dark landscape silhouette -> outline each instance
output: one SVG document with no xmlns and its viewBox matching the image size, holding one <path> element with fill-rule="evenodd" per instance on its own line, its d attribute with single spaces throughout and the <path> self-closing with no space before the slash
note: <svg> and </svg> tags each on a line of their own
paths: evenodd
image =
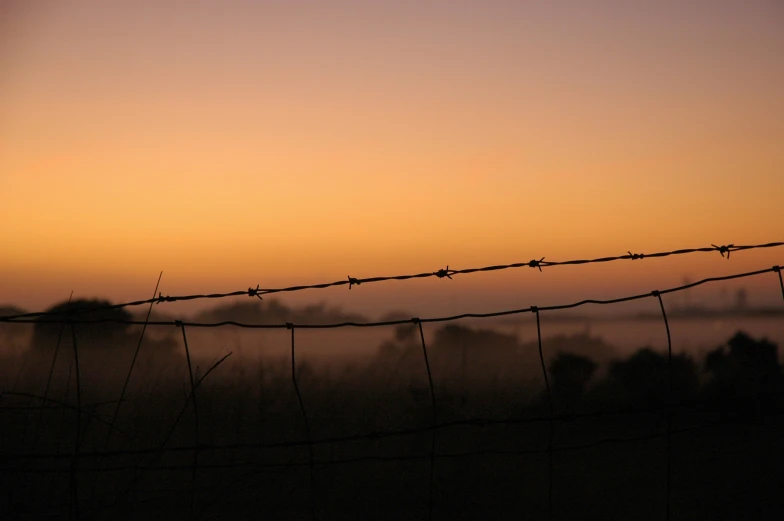
<svg viewBox="0 0 784 521">
<path fill-rule="evenodd" d="M 72 514 L 75 492 L 82 518 L 229 518 L 265 516 L 299 520 L 315 509 L 317 518 L 428 518 L 428 490 L 432 490 L 432 514 L 435 519 L 544 517 L 547 509 L 548 447 L 553 443 L 552 490 L 554 519 L 662 519 L 667 500 L 664 486 L 670 466 L 672 518 L 729 519 L 765 516 L 780 509 L 782 411 L 784 407 L 784 382 L 776 344 L 740 331 L 700 359 L 685 353 L 668 353 L 641 346 L 629 356 L 589 333 L 543 336 L 553 410 L 552 428 L 535 338 L 523 341 L 513 334 L 453 323 L 428 325 L 426 369 L 418 324 L 390 326 L 387 339 L 377 343 L 366 365 L 343 364 L 342 370 L 326 369 L 302 347 L 296 367 L 297 390 L 293 387 L 288 332 L 275 338 L 281 349 L 249 359 L 235 352 L 223 360 L 191 353 L 197 392 L 190 393 L 184 338 L 177 327 L 150 328 L 139 345 L 142 326 L 121 323 L 135 316 L 98 299 L 78 299 L 51 307 L 48 312 L 66 314 L 75 325 L 51 324 L 46 316 L 33 325 L 2 324 L 4 342 L 28 343 L 22 355 L 5 355 L 2 406 L 4 508 L 22 518 Z M 266 301 L 214 307 L 197 315 L 199 320 L 268 324 L 293 321 L 316 323 L 365 319 L 323 304 L 297 307 Z M 113 418 L 123 382 L 138 346 L 139 355 L 120 412 Z M 74 337 L 79 355 L 79 389 L 74 378 Z M 432 409 L 427 368 L 432 372 L 435 405 Z M 434 435 L 433 482 L 427 476 Z M 198 417 L 190 404 L 194 393 L 198 398 Z M 192 343 L 199 334 L 191 328 L 187 337 Z"/>
</svg>

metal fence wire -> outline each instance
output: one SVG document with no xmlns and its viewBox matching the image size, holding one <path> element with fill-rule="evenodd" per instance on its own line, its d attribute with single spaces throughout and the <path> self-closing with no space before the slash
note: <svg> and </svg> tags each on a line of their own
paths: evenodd
<svg viewBox="0 0 784 521">
<path fill-rule="evenodd" d="M 427 504 L 423 506 L 423 517 L 433 518 L 437 500 L 439 462 L 492 454 L 512 456 L 542 454 L 547 456 L 546 518 L 553 519 L 557 508 L 553 494 L 557 469 L 553 464 L 558 455 L 609 444 L 635 443 L 660 438 L 664 440 L 666 452 L 665 520 L 672 517 L 671 439 L 683 433 L 712 427 L 711 422 L 674 429 L 672 413 L 690 402 L 674 400 L 672 370 L 672 340 L 664 296 L 706 284 L 775 273 L 784 299 L 784 283 L 779 265 L 765 269 L 725 276 L 707 278 L 680 286 L 612 299 L 589 299 L 562 305 L 528 307 L 488 313 L 465 313 L 449 316 L 366 322 L 344 322 L 324 324 L 250 324 L 232 321 L 211 322 L 163 321 L 140 320 L 82 320 L 44 313 L 29 313 L 0 317 L 0 323 L 62 323 L 43 396 L 7 390 L 2 398 L 24 397 L 37 403 L 24 406 L 0 406 L 0 413 L 21 409 L 40 411 L 33 443 L 34 450 L 40 437 L 41 416 L 46 409 L 70 409 L 77 420 L 72 451 L 21 451 L 4 447 L 0 453 L 1 471 L 8 476 L 32 474 L 68 474 L 70 493 L 69 515 L 76 520 L 86 515 L 81 505 L 94 493 L 97 480 L 109 472 L 132 471 L 137 477 L 150 472 L 177 471 L 190 472 L 190 484 L 184 489 L 190 496 L 190 518 L 199 518 L 199 477 L 202 473 L 227 468 L 247 468 L 255 471 L 306 468 L 308 473 L 309 516 L 313 519 L 324 518 L 319 507 L 320 469 L 361 462 L 428 461 Z M 301 392 L 295 347 L 296 331 L 306 329 L 389 327 L 410 323 L 418 329 L 428 384 L 431 413 L 429 425 L 321 438 L 313 430 L 308 405 Z M 668 395 L 663 403 L 616 410 L 576 414 L 556 414 L 542 343 L 541 315 L 589 305 L 610 305 L 653 298 L 660 309 L 667 342 Z M 214 363 L 200 376 L 194 372 L 187 337 L 187 329 L 221 327 L 256 329 L 285 329 L 290 331 L 291 380 L 303 421 L 302 439 L 267 442 L 209 443 L 199 432 L 199 385 L 229 357 L 230 353 Z M 535 316 L 539 356 L 548 414 L 533 417 L 513 418 L 474 417 L 460 420 L 439 421 L 438 399 L 432 376 L 424 330 L 427 324 L 457 321 L 463 319 L 528 314 Z M 105 322 L 141 325 L 145 328 L 174 326 L 180 329 L 189 379 L 186 395 L 179 413 L 159 445 L 139 448 L 112 449 L 110 441 L 116 427 L 121 406 L 126 400 L 128 383 L 142 343 L 140 338 L 119 398 L 103 403 L 115 407 L 108 420 L 95 413 L 97 404 L 82 403 L 79 350 L 80 325 Z M 271 294 L 346 285 L 351 286 L 383 281 L 432 277 L 449 278 L 455 275 L 523 267 L 537 268 L 628 260 L 637 260 L 701 252 L 717 252 L 729 258 L 730 253 L 749 249 L 782 246 L 784 241 L 752 246 L 727 245 L 647 254 L 632 254 L 594 259 L 558 262 L 541 259 L 528 262 L 460 270 L 443 269 L 436 272 L 390 277 L 351 278 L 331 283 L 280 288 L 257 288 L 244 291 L 205 295 L 163 296 L 111 306 L 118 308 L 164 302 L 236 296 L 260 297 Z M 547 425 L 547 447 L 518 450 L 478 449 L 450 452 L 437 450 L 439 437 L 458 427 L 536 424 Z M 664 428 L 645 434 L 623 437 L 608 437 L 581 444 L 556 444 L 556 429 L 564 422 L 604 415 L 620 415 L 660 411 L 664 420 Z M 398 438 L 415 434 L 430 435 L 428 454 L 371 455 L 324 459 L 315 458 L 314 449 L 319 446 Z M 76 403 L 49 398 L 51 375 L 57 358 L 70 356 L 60 350 L 61 340 L 70 333 L 73 349 L 71 365 L 76 378 Z M 297 447 L 307 449 L 307 458 L 284 462 L 259 459 L 221 463 L 202 459 L 200 455 L 236 450 L 258 451 Z M 189 406 L 194 416 L 192 444 L 169 446 L 172 435 Z M 93 420 L 109 426 L 103 449 L 87 450 L 83 445 L 86 429 Z M 192 454 L 190 461 L 177 464 L 161 463 L 164 454 Z M 136 463 L 127 463 L 130 456 Z"/>
</svg>

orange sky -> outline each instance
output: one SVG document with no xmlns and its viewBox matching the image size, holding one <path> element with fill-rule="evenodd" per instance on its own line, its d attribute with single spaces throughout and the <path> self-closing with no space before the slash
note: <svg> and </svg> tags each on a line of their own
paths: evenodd
<svg viewBox="0 0 784 521">
<path fill-rule="evenodd" d="M 519 261 L 544 256 L 554 260 L 735 242 L 746 244 L 784 239 L 784 95 L 784 8 L 778 2 L 674 2 L 559 5 L 510 2 L 211 2 L 2 2 L 0 15 L 0 300 L 38 309 L 75 293 L 116 299 L 147 298 L 161 269 L 164 293 L 226 290 L 401 273 Z M 680 284 L 682 276 L 726 274 L 784 263 L 782 249 L 738 254 L 727 264 L 718 255 L 587 268 L 556 268 L 552 276 L 530 271 L 436 284 L 413 282 L 306 295 L 301 299 L 330 298 L 356 309 L 402 306 L 469 310 L 533 304 L 529 299 L 565 300 Z"/>
</svg>

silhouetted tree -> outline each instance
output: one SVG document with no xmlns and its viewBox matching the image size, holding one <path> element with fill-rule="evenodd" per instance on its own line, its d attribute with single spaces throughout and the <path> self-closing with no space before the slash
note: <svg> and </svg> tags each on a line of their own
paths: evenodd
<svg viewBox="0 0 784 521">
<path fill-rule="evenodd" d="M 10 322 L 0 322 L 0 350 L 8 348 L 16 344 L 17 338 L 25 334 L 30 324 L 20 323 L 15 324 Z M 0 306 L 0 317 L 17 315 L 26 313 L 23 309 L 11 305 L 7 306 Z"/>
<path fill-rule="evenodd" d="M 10 305 L 4 305 L 0 307 L 0 317 L 16 315 L 26 313 L 23 309 L 16 306 Z"/>
<path fill-rule="evenodd" d="M 584 394 L 591 379 L 599 365 L 587 357 L 566 353 L 559 353 L 551 363 L 549 368 L 553 397 L 556 406 L 566 412 L 571 412 Z"/>
<path fill-rule="evenodd" d="M 710 379 L 706 385 L 706 392 L 721 399 L 720 403 L 724 409 L 731 409 L 737 412 L 755 412 L 759 414 L 777 399 L 776 394 L 784 390 L 784 380 L 778 360 L 777 346 L 766 339 L 756 341 L 744 332 L 738 331 L 727 343 L 729 350 L 725 346 L 721 346 L 707 354 L 705 361 L 705 369 Z M 752 402 L 737 399 L 738 397 L 752 399 Z"/>
<path fill-rule="evenodd" d="M 53 314 L 40 317 L 34 325 L 30 348 L 30 353 L 56 362 L 55 378 L 69 374 L 67 369 L 74 359 L 73 336 L 75 331 L 79 355 L 79 363 L 82 384 L 86 386 L 95 385 L 100 381 L 106 384 L 121 384 L 134 359 L 134 372 L 150 371 L 157 366 L 161 371 L 174 356 L 180 356 L 183 351 L 181 340 L 175 334 L 179 332 L 174 328 L 156 329 L 147 328 L 140 347 L 142 327 L 122 323 L 133 318 L 124 308 L 111 308 L 111 302 L 100 299 L 78 299 L 53 306 L 46 311 Z M 52 322 L 55 320 L 74 320 L 73 328 L 64 322 Z M 56 359 L 54 354 L 61 331 L 60 348 Z M 101 321 L 96 323 L 76 323 L 83 321 Z"/>
<path fill-rule="evenodd" d="M 405 324 L 395 327 L 395 339 L 399 342 L 407 342 L 412 340 L 415 336 L 417 332 L 417 326 Z"/>
<path fill-rule="evenodd" d="M 319 324 L 348 321 L 365 321 L 366 317 L 357 314 L 344 311 L 339 308 L 330 308 L 324 303 L 311 304 L 303 307 L 289 307 L 274 299 L 260 301 L 255 299 L 248 302 L 241 302 L 219 305 L 199 313 L 194 317 L 198 320 L 209 321 L 234 321 L 258 324 L 273 324 L 287 322 Z"/>
<path fill-rule="evenodd" d="M 595 361 L 599 364 L 608 363 L 618 357 L 617 349 L 613 346 L 605 342 L 601 337 L 593 336 L 586 331 L 571 335 L 557 334 L 555 336 L 543 339 L 543 349 L 545 354 L 550 353 L 569 353 L 585 357 Z"/>
<path fill-rule="evenodd" d="M 63 331 L 63 340 L 68 341 L 71 337 L 71 333 L 67 328 L 63 330 L 63 323 L 54 323 L 53 320 L 98 321 L 104 320 L 108 322 L 89 324 L 75 324 L 77 336 L 80 346 L 89 347 L 101 344 L 108 346 L 124 338 L 129 325 L 120 323 L 131 319 L 131 315 L 125 310 L 121 308 L 106 308 L 112 305 L 109 301 L 97 299 L 76 299 L 69 302 L 62 302 L 46 310 L 46 313 L 54 314 L 40 317 L 34 326 L 32 346 L 34 350 L 45 350 L 54 349 L 61 330 Z"/>
<path fill-rule="evenodd" d="M 610 366 L 608 378 L 617 384 L 623 394 L 620 398 L 629 400 L 637 404 L 664 404 L 667 400 L 669 389 L 669 365 L 667 355 L 657 353 L 649 348 L 644 348 L 639 350 L 626 360 L 613 362 Z M 696 395 L 699 388 L 699 382 L 697 368 L 692 359 L 685 355 L 672 355 L 672 373 L 673 401 L 688 399 Z"/>
</svg>

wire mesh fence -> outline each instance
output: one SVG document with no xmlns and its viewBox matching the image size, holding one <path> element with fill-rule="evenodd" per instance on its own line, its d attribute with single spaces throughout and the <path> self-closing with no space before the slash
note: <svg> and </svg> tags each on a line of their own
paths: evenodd
<svg viewBox="0 0 784 521">
<path fill-rule="evenodd" d="M 140 320 L 93 319 L 37 313 L 0 317 L 0 322 L 26 324 L 56 324 L 60 326 L 43 394 L 17 391 L 15 384 L 2 392 L 0 415 L 6 415 L 4 449 L 0 454 L 8 512 L 19 512 L 19 484 L 58 489 L 68 493 L 49 500 L 49 512 L 77 518 L 106 516 L 107 508 L 121 508 L 125 515 L 149 516 L 150 512 L 176 508 L 179 515 L 190 518 L 212 517 L 236 504 L 249 482 L 254 489 L 269 487 L 279 492 L 261 502 L 266 513 L 293 511 L 290 517 L 320 519 L 338 517 L 335 505 L 357 505 L 374 494 L 372 484 L 352 482 L 349 469 L 372 464 L 372 476 L 385 475 L 378 483 L 394 483 L 397 477 L 416 486 L 375 494 L 380 509 L 392 511 L 408 502 L 415 518 L 460 518 L 447 507 L 459 492 L 470 495 L 470 491 L 453 484 L 483 465 L 480 477 L 517 476 L 520 482 L 505 482 L 504 486 L 525 488 L 517 507 L 546 519 L 571 517 L 564 483 L 569 473 L 564 471 L 568 458 L 577 459 L 576 454 L 617 446 L 639 445 L 645 464 L 662 463 L 660 509 L 652 518 L 685 518 L 689 513 L 678 510 L 673 499 L 673 446 L 680 438 L 694 444 L 701 432 L 728 426 L 726 414 L 704 409 L 716 401 L 676 397 L 672 338 L 664 296 L 702 285 L 773 274 L 784 298 L 784 283 L 779 265 L 766 269 L 705 279 L 671 288 L 612 299 L 589 299 L 569 304 L 437 317 L 364 322 L 253 324 L 231 321 L 210 322 L 162 321 Z M 661 400 L 614 409 L 558 413 L 545 357 L 540 316 L 589 305 L 609 305 L 654 298 L 662 315 L 662 337 L 666 339 L 666 392 Z M 412 325 L 418 333 L 427 391 L 415 399 L 429 404 L 415 426 L 369 430 L 340 435 L 319 435 L 319 408 L 310 404 L 302 389 L 303 367 L 297 360 L 297 330 L 384 327 Z M 444 420 L 445 397 L 434 383 L 425 330 L 427 324 L 528 314 L 534 316 L 543 390 L 532 406 L 511 417 L 474 416 Z M 267 440 L 262 432 L 257 440 L 216 441 L 210 438 L 209 393 L 201 385 L 231 357 L 231 352 L 211 363 L 201 375 L 194 365 L 186 331 L 194 328 L 278 329 L 289 332 L 289 375 L 296 405 L 282 429 L 280 439 Z M 159 406 L 176 412 L 170 423 L 156 422 L 157 432 L 147 432 L 144 440 L 128 436 L 119 420 L 147 327 L 178 327 L 188 376 L 180 397 Z M 87 402 L 83 396 L 84 381 L 79 367 L 86 362 L 79 330 L 107 322 L 143 326 L 119 398 Z M 757 246 L 728 246 L 577 261 L 508 265 L 401 277 L 447 276 L 521 266 L 540 267 L 717 251 L 728 256 L 733 251 L 784 244 L 773 243 Z M 783 394 L 769 390 L 749 396 L 721 396 L 721 403 L 760 404 L 762 399 L 777 402 Z M 53 398 L 53 372 L 57 359 L 69 361 L 65 396 Z M 43 450 L 44 413 L 60 411 L 60 425 L 47 424 L 57 443 Z M 607 434 L 607 424 L 636 415 L 650 419 L 643 429 L 626 425 Z M 505 467 L 510 461 L 546 470 L 533 481 Z M 155 298 L 113 306 L 153 305 L 159 301 L 217 297 L 216 295 Z M 275 290 L 251 290 L 217 296 L 259 295 L 326 286 L 318 285 Z M 753 425 L 780 438 L 781 424 L 761 421 L 758 414 Z M 331 285 L 358 284 L 392 278 L 350 279 Z M 335 499 L 339 488 L 350 495 L 342 503 Z M 486 446 L 486 441 L 495 437 L 502 442 L 497 446 Z M 60 352 L 69 335 L 71 353 Z M 482 506 L 489 513 L 502 500 Z M 191 423 L 190 430 L 180 427 L 186 415 Z M 303 468 L 306 478 L 290 474 Z M 463 434 L 468 429 L 490 435 Z M 23 434 L 9 432 L 22 424 Z M 581 441 L 587 432 L 596 438 Z M 531 500 L 540 507 L 531 511 Z"/>
</svg>

